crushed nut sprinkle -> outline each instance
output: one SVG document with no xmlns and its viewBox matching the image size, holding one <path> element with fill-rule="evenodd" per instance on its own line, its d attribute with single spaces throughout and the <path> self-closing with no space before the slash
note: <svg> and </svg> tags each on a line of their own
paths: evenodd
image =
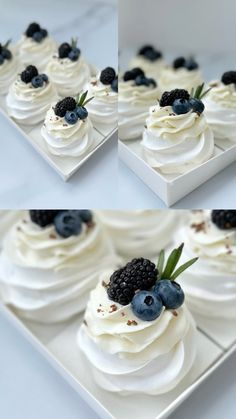
<svg viewBox="0 0 236 419">
<path fill-rule="evenodd" d="M 53 233 L 52 233 L 48 236 L 52 239 L 56 239 L 58 237 Z"/>
<path fill-rule="evenodd" d="M 104 281 L 102 281 L 102 286 L 105 288 L 109 287 L 108 286 L 108 284 Z"/>
<path fill-rule="evenodd" d="M 121 312 L 121 316 L 124 317 L 127 315 L 123 312 Z"/>
<path fill-rule="evenodd" d="M 204 232 L 205 234 L 206 230 L 206 224 L 204 221 L 200 223 L 195 223 L 191 224 L 191 228 L 195 229 L 196 234 L 197 233 L 200 232 Z"/>
<path fill-rule="evenodd" d="M 118 307 L 117 308 L 116 304 L 112 304 L 110 307 L 111 310 L 108 312 L 111 313 L 117 311 Z"/>
<path fill-rule="evenodd" d="M 127 323 L 128 326 L 136 326 L 138 323 L 134 320 L 128 320 Z"/>
<path fill-rule="evenodd" d="M 178 312 L 175 310 L 172 311 L 173 316 L 177 317 L 178 316 Z"/>
</svg>

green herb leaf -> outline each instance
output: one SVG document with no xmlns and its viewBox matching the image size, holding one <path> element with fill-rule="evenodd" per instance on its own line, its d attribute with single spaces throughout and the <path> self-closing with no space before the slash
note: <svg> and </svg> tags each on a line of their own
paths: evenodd
<svg viewBox="0 0 236 419">
<path fill-rule="evenodd" d="M 205 91 L 201 94 L 200 99 L 202 99 L 207 93 L 208 95 L 208 92 L 213 88 L 211 87 Z"/>
<path fill-rule="evenodd" d="M 196 88 L 196 89 L 195 93 L 194 98 L 199 99 L 201 94 L 204 87 L 204 83 L 200 85 Z"/>
<path fill-rule="evenodd" d="M 82 94 L 81 95 L 79 99 L 78 106 L 83 106 L 83 105 L 88 93 L 88 91 L 87 91 Z"/>
<path fill-rule="evenodd" d="M 171 275 L 170 280 L 175 280 L 178 276 L 192 265 L 198 260 L 198 257 L 194 258 L 190 260 L 189 261 L 182 265 Z"/>
<path fill-rule="evenodd" d="M 161 278 L 164 266 L 165 258 L 165 252 L 164 250 L 160 250 L 162 251 L 160 252 L 157 264 L 157 268 L 160 279 Z"/>
<path fill-rule="evenodd" d="M 167 261 L 166 266 L 162 275 L 162 278 L 165 279 L 170 279 L 173 272 L 178 263 L 181 256 L 184 245 L 184 243 L 182 243 L 179 247 L 173 250 L 169 256 L 168 260 Z"/>
<path fill-rule="evenodd" d="M 90 101 L 94 99 L 94 97 L 90 97 L 90 98 L 86 100 L 83 104 L 83 106 L 86 106 Z"/>
<path fill-rule="evenodd" d="M 75 38 L 71 38 L 71 45 L 72 49 L 76 48 L 77 46 L 78 38 L 77 37 Z"/>
</svg>

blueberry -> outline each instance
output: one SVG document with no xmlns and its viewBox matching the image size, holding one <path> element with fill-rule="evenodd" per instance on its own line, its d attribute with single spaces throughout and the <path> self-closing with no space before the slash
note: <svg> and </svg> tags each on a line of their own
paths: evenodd
<svg viewBox="0 0 236 419">
<path fill-rule="evenodd" d="M 196 62 L 193 58 L 189 58 L 191 59 L 187 59 L 185 63 L 185 68 L 186 68 L 190 71 L 194 70 L 198 68 L 198 64 Z"/>
<path fill-rule="evenodd" d="M 142 320 L 146 321 L 150 321 L 154 320 L 158 317 L 159 317 L 162 311 L 163 307 L 162 301 L 161 301 L 160 297 L 153 292 L 151 291 L 139 291 L 133 298 L 131 304 L 132 309 L 135 315 Z"/>
<path fill-rule="evenodd" d="M 6 59 L 10 60 L 12 58 L 12 54 L 10 50 L 6 49 L 2 49 L 2 51 L 1 55 L 2 55 L 4 59 Z"/>
<path fill-rule="evenodd" d="M 185 99 L 176 99 L 173 104 L 172 107 L 174 113 L 178 115 L 180 114 L 184 114 L 190 111 L 191 107 L 189 101 Z"/>
<path fill-rule="evenodd" d="M 32 86 L 36 88 L 42 87 L 44 82 L 44 81 L 41 75 L 39 75 L 34 77 L 33 77 L 31 81 Z"/>
<path fill-rule="evenodd" d="M 45 74 L 41 74 L 41 76 L 43 80 L 43 81 L 48 82 L 48 80 L 49 80 L 47 75 Z"/>
<path fill-rule="evenodd" d="M 44 37 L 41 31 L 37 32 L 35 32 L 32 37 L 34 40 L 35 41 L 39 43 L 42 41 Z"/>
<path fill-rule="evenodd" d="M 193 98 L 192 97 L 189 101 L 191 107 L 193 111 L 198 113 L 200 114 L 204 111 L 205 107 L 203 103 L 200 99 Z"/>
<path fill-rule="evenodd" d="M 86 108 L 82 106 L 80 106 L 76 108 L 76 113 L 79 119 L 83 120 L 87 118 L 88 116 L 88 112 Z"/>
<path fill-rule="evenodd" d="M 117 77 L 112 81 L 111 85 L 111 89 L 115 92 L 118 93 L 118 78 Z"/>
<path fill-rule="evenodd" d="M 156 61 L 157 59 L 161 58 L 161 53 L 159 51 L 153 50 L 147 50 L 145 54 L 145 56 L 148 60 L 152 61 Z"/>
<path fill-rule="evenodd" d="M 68 58 L 72 61 L 77 61 L 80 55 L 80 50 L 77 48 L 72 49 L 69 53 L 68 56 Z"/>
<path fill-rule="evenodd" d="M 54 222 L 55 228 L 57 232 L 61 237 L 66 238 L 75 235 L 75 236 L 80 234 L 82 230 L 82 221 L 81 219 L 76 212 L 77 211 L 71 211 L 67 210 L 69 211 L 63 211 L 56 215 L 55 219 L 54 217 Z"/>
<path fill-rule="evenodd" d="M 78 210 L 78 214 L 84 223 L 91 223 L 93 219 L 93 215 L 91 211 L 89 210 L 83 209 L 85 210 Z"/>
<path fill-rule="evenodd" d="M 67 111 L 65 115 L 65 119 L 67 123 L 72 125 L 76 123 L 78 120 L 78 116 L 76 111 Z"/>
<path fill-rule="evenodd" d="M 157 85 L 156 81 L 152 78 L 148 78 L 147 80 L 148 80 L 149 85 L 153 85 L 153 87 L 156 87 Z"/>
<path fill-rule="evenodd" d="M 1 66 L 4 62 L 4 56 L 3 58 L 2 54 L 0 54 L 0 64 Z"/>
<path fill-rule="evenodd" d="M 144 76 L 140 76 L 142 75 L 138 76 L 135 79 L 135 83 L 137 86 L 146 85 L 144 86 L 149 86 L 149 83 L 148 78 L 147 78 Z"/>
<path fill-rule="evenodd" d="M 40 31 L 43 37 L 44 38 L 48 36 L 48 31 L 45 29 L 41 29 Z"/>
<path fill-rule="evenodd" d="M 159 281 L 158 281 L 155 286 L 153 290 L 154 293 L 158 296 L 159 296 L 162 301 L 163 305 L 168 309 L 176 309 L 180 307 L 183 303 L 185 298 L 184 293 L 180 285 L 174 281 L 172 281 L 167 279 L 163 279 Z"/>
</svg>

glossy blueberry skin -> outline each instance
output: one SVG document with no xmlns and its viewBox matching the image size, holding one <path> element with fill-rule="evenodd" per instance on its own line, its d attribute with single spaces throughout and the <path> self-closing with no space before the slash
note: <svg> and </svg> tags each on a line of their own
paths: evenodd
<svg viewBox="0 0 236 419">
<path fill-rule="evenodd" d="M 43 81 L 48 82 L 48 80 L 49 80 L 47 75 L 45 74 L 41 74 L 41 76 L 43 80 Z"/>
<path fill-rule="evenodd" d="M 136 77 L 135 79 L 135 83 L 137 86 L 146 85 L 144 86 L 149 86 L 149 79 L 144 76 L 140 75 Z"/>
<path fill-rule="evenodd" d="M 72 60 L 73 61 L 77 61 L 80 55 L 80 50 L 77 48 L 75 48 L 71 50 L 68 55 L 68 58 Z"/>
<path fill-rule="evenodd" d="M 185 99 L 176 99 L 173 104 L 172 107 L 174 113 L 178 115 L 183 114 L 184 114 L 190 111 L 191 107 L 189 101 Z"/>
<path fill-rule="evenodd" d="M 183 304 L 185 297 L 184 293 L 180 285 L 174 281 L 162 279 L 163 280 L 157 281 L 157 282 L 153 289 L 154 294 L 155 294 L 160 297 L 164 306 L 168 309 L 177 309 Z"/>
<path fill-rule="evenodd" d="M 4 58 L 1 53 L 0 58 L 0 64 L 1 66 L 4 62 Z"/>
<path fill-rule="evenodd" d="M 194 70 L 198 68 L 198 65 L 194 59 L 190 58 L 191 59 L 186 60 L 185 64 L 185 68 L 186 68 L 190 71 Z"/>
<path fill-rule="evenodd" d="M 189 101 L 191 107 L 194 112 L 197 112 L 201 114 L 204 111 L 205 107 L 203 103 L 200 99 L 193 98 L 192 97 Z"/>
<path fill-rule="evenodd" d="M 156 61 L 157 59 L 161 58 L 161 54 L 157 51 L 153 50 L 147 50 L 145 54 L 145 56 L 148 60 L 152 61 Z"/>
<path fill-rule="evenodd" d="M 77 106 L 76 111 L 77 115 L 79 119 L 83 120 L 87 118 L 88 116 L 88 112 L 86 108 L 82 106 L 78 107 Z"/>
<path fill-rule="evenodd" d="M 42 41 L 44 37 L 41 31 L 37 32 L 35 32 L 32 37 L 34 40 L 35 41 L 39 43 Z"/>
<path fill-rule="evenodd" d="M 34 88 L 38 88 L 43 86 L 44 82 L 42 77 L 43 76 L 39 75 L 34 77 L 33 78 L 31 81 L 31 83 Z"/>
<path fill-rule="evenodd" d="M 150 321 L 154 320 L 159 317 L 163 309 L 163 304 L 159 296 L 154 293 L 155 292 L 149 291 L 139 291 L 133 298 L 131 304 L 132 310 L 135 315 L 142 320 L 146 321 Z"/>
<path fill-rule="evenodd" d="M 77 210 L 77 212 L 79 216 L 82 220 L 83 222 L 88 223 L 92 222 L 93 218 L 93 215 L 91 211 L 89 210 L 83 209 L 85 210 Z"/>
<path fill-rule="evenodd" d="M 6 59 L 10 60 L 12 58 L 12 54 L 10 50 L 6 49 L 3 49 L 1 55 L 2 55 L 4 59 Z"/>
<path fill-rule="evenodd" d="M 118 93 L 118 78 L 116 78 L 112 81 L 111 85 L 111 89 L 115 92 Z"/>
<path fill-rule="evenodd" d="M 43 37 L 44 38 L 48 36 L 48 31 L 45 29 L 41 29 L 41 31 L 40 31 Z"/>
<path fill-rule="evenodd" d="M 77 111 L 67 111 L 65 115 L 65 119 L 68 124 L 73 125 L 78 121 L 78 116 L 76 112 Z"/>
<path fill-rule="evenodd" d="M 57 232 L 61 237 L 66 238 L 75 235 L 75 236 L 80 234 L 82 230 L 82 221 L 80 217 L 78 217 L 77 211 L 71 211 L 67 210 L 69 211 L 63 211 L 56 215 L 54 222 L 55 228 Z"/>
</svg>

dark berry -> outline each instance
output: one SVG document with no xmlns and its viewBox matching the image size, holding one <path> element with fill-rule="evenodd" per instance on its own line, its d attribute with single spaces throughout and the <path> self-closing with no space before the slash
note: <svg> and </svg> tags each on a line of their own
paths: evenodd
<svg viewBox="0 0 236 419">
<path fill-rule="evenodd" d="M 68 43 L 64 43 L 60 45 L 58 49 L 59 58 L 67 58 L 69 54 L 72 50 L 71 44 L 70 46 Z"/>
<path fill-rule="evenodd" d="M 37 31 L 39 32 L 35 32 L 32 37 L 34 40 L 35 41 L 39 43 L 44 39 L 44 37 L 41 31 Z"/>
<path fill-rule="evenodd" d="M 156 81 L 152 78 L 148 78 L 149 85 L 153 85 L 151 86 L 156 87 L 157 85 Z"/>
<path fill-rule="evenodd" d="M 146 55 L 147 52 L 151 50 L 154 50 L 154 47 L 150 45 L 146 45 L 142 47 L 141 47 L 139 51 L 138 50 L 138 55 Z"/>
<path fill-rule="evenodd" d="M 52 224 L 56 215 L 61 211 L 58 210 L 29 210 L 31 221 L 40 226 L 41 227 L 45 227 L 48 225 Z"/>
<path fill-rule="evenodd" d="M 85 210 L 77 210 L 78 214 L 84 223 L 91 223 L 93 220 L 93 215 L 91 211 L 89 210 L 83 209 Z"/>
<path fill-rule="evenodd" d="M 126 71 L 123 76 L 123 80 L 126 81 L 134 80 L 136 77 L 132 71 Z"/>
<path fill-rule="evenodd" d="M 40 29 L 40 25 L 34 22 L 30 24 L 27 29 L 25 34 L 26 34 L 27 37 L 32 37 L 34 33 L 39 32 L 41 28 Z"/>
<path fill-rule="evenodd" d="M 40 31 L 42 34 L 43 38 L 47 37 L 48 35 L 48 31 L 45 29 L 41 29 L 41 31 Z"/>
<path fill-rule="evenodd" d="M 111 89 L 115 92 L 118 93 L 118 77 L 117 77 L 112 81 L 111 85 Z"/>
<path fill-rule="evenodd" d="M 4 62 L 4 56 L 3 58 L 2 54 L 0 54 L 0 64 L 1 66 Z"/>
<path fill-rule="evenodd" d="M 151 291 L 141 291 L 137 293 L 136 293 L 133 298 L 131 304 L 132 310 L 135 315 L 139 318 L 144 321 L 152 321 L 159 317 L 163 309 L 163 305 L 162 301 L 158 295 Z"/>
<path fill-rule="evenodd" d="M 190 98 L 189 102 L 191 107 L 193 111 L 198 113 L 200 114 L 204 111 L 205 107 L 203 103 L 200 99 L 192 98 Z"/>
<path fill-rule="evenodd" d="M 211 218 L 213 223 L 220 229 L 227 230 L 232 228 L 236 228 L 236 210 L 213 210 L 211 214 Z"/>
<path fill-rule="evenodd" d="M 47 75 L 45 74 L 41 74 L 41 76 L 43 80 L 43 81 L 48 82 L 49 80 Z"/>
<path fill-rule="evenodd" d="M 32 79 L 38 75 L 38 71 L 36 67 L 31 65 L 28 65 L 25 70 L 21 73 L 21 80 L 26 83 L 32 82 L 31 81 Z"/>
<path fill-rule="evenodd" d="M 233 84 L 231 83 L 236 84 L 236 71 L 227 71 L 229 72 L 225 72 L 222 76 L 221 81 L 226 85 L 231 84 Z"/>
<path fill-rule="evenodd" d="M 156 50 L 149 50 L 145 53 L 144 57 L 151 61 L 155 61 L 161 58 L 162 56 L 161 52 L 160 52 Z"/>
<path fill-rule="evenodd" d="M 74 125 L 78 120 L 78 116 L 76 112 L 77 111 L 67 111 L 65 115 L 65 119 L 68 124 Z"/>
<path fill-rule="evenodd" d="M 168 309 L 177 309 L 183 304 L 185 297 L 184 293 L 180 285 L 174 281 L 172 281 L 167 279 L 163 279 L 159 281 L 158 280 L 153 290 L 154 293 L 158 296 L 159 296 L 162 301 L 163 305 Z"/>
<path fill-rule="evenodd" d="M 2 55 L 4 59 L 10 60 L 12 58 L 12 54 L 11 51 L 5 48 L 3 49 L 2 50 L 1 55 Z"/>
<path fill-rule="evenodd" d="M 72 61 L 77 61 L 80 55 L 80 50 L 77 48 L 72 49 L 69 53 L 68 56 L 68 58 Z"/>
<path fill-rule="evenodd" d="M 186 60 L 185 67 L 187 70 L 191 71 L 195 70 L 199 67 L 197 62 L 192 58 L 190 58 Z"/>
<path fill-rule="evenodd" d="M 129 304 L 132 300 L 136 291 L 141 290 L 149 290 L 155 283 L 157 279 L 158 272 L 154 263 L 147 259 L 141 258 L 137 258 L 139 259 L 134 259 L 123 267 L 114 272 L 111 277 L 107 288 L 108 296 L 111 300 L 123 305 Z"/>
<path fill-rule="evenodd" d="M 186 90 L 182 89 L 174 89 L 174 90 L 167 92 L 165 92 L 163 93 L 159 103 L 161 107 L 168 106 L 172 106 L 175 100 L 178 99 L 184 99 L 189 100 L 190 96 L 188 92 Z"/>
<path fill-rule="evenodd" d="M 33 79 L 31 81 L 32 86 L 36 88 L 42 87 L 44 83 L 44 81 L 41 75 L 40 75 L 33 77 Z"/>
<path fill-rule="evenodd" d="M 144 76 L 137 76 L 135 79 L 135 84 L 138 86 L 144 85 L 145 86 L 149 86 L 149 82 L 147 78 Z"/>
<path fill-rule="evenodd" d="M 88 112 L 86 108 L 82 106 L 80 106 L 76 108 L 76 112 L 79 119 L 83 120 L 87 118 L 88 116 Z"/>
<path fill-rule="evenodd" d="M 176 58 L 173 62 L 173 68 L 177 69 L 185 66 L 185 61 L 186 61 L 184 57 L 180 57 Z"/>
<path fill-rule="evenodd" d="M 73 111 L 76 107 L 76 103 L 75 99 L 71 97 L 67 97 L 57 103 L 55 107 L 54 111 L 57 116 L 64 117 L 67 111 Z"/>
<path fill-rule="evenodd" d="M 106 67 L 101 73 L 100 78 L 101 83 L 105 84 L 103 85 L 108 85 L 112 83 L 112 82 L 115 78 L 116 77 L 116 73 L 114 69 L 110 67 Z"/>
<path fill-rule="evenodd" d="M 190 111 L 191 107 L 189 101 L 185 99 L 176 99 L 173 104 L 172 107 L 174 113 L 178 115 L 188 113 Z"/>
<path fill-rule="evenodd" d="M 136 67 L 131 70 L 131 71 L 134 77 L 134 79 L 138 76 L 143 76 L 145 75 L 144 71 L 140 68 L 138 67 Z"/>
<path fill-rule="evenodd" d="M 68 238 L 75 235 L 75 236 L 80 234 L 82 230 L 82 221 L 80 217 L 79 218 L 77 212 L 72 210 L 73 211 L 67 210 L 69 211 L 62 211 L 54 217 L 54 222 L 55 228 L 57 232 L 60 236 L 64 238 Z"/>
</svg>

